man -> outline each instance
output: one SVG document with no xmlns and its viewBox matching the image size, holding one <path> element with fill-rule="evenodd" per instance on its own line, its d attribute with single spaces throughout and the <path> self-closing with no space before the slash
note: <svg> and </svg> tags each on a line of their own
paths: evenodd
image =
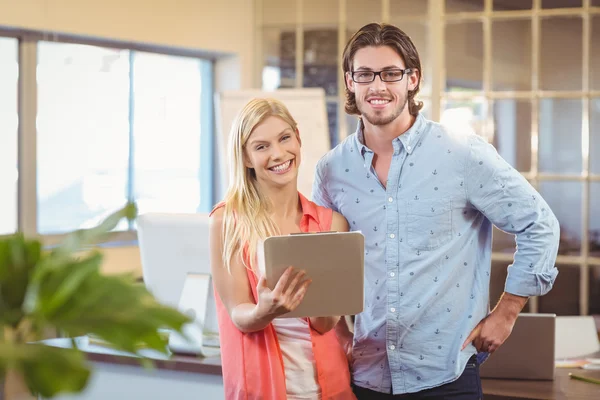
<svg viewBox="0 0 600 400">
<path fill-rule="evenodd" d="M 353 230 L 361 230 L 365 236 L 365 310 L 356 316 L 352 360 L 354 390 L 359 399 L 388 399 L 400 394 L 413 393 L 412 398 L 477 399 L 482 397 L 477 352 L 493 353 L 509 336 L 516 319 L 529 297 L 543 295 L 551 289 L 557 274 L 555 263 L 559 239 L 559 224 L 548 205 L 527 181 L 501 158 L 492 146 L 478 136 L 460 132 L 450 132 L 419 114 L 422 103 L 416 101 L 422 70 L 418 53 L 409 37 L 397 27 L 383 24 L 369 24 L 360 29 L 345 47 L 343 64 L 346 86 L 346 112 L 361 116 L 357 131 L 323 157 L 317 166 L 313 194 L 313 201 L 343 213 Z M 493 311 L 489 312 L 489 287 L 491 262 L 492 224 L 516 236 L 518 250 L 508 271 L 504 293 Z"/>
</svg>

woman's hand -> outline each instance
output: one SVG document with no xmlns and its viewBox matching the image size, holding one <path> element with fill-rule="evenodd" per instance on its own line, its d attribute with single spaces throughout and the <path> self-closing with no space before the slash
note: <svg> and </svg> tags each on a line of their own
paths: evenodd
<svg viewBox="0 0 600 400">
<path fill-rule="evenodd" d="M 306 275 L 305 271 L 296 271 L 293 267 L 289 267 L 283 274 L 278 281 L 274 289 L 270 290 L 267 285 L 266 279 L 263 275 L 259 281 L 257 286 L 258 300 L 255 310 L 255 314 L 258 319 L 271 321 L 275 318 L 292 311 L 300 304 L 304 297 L 308 287 L 312 281 L 309 279 L 304 279 Z"/>
</svg>

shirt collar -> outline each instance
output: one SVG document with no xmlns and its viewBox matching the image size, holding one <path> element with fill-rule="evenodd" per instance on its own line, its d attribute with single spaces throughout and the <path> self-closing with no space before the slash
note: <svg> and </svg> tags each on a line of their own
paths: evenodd
<svg viewBox="0 0 600 400">
<path fill-rule="evenodd" d="M 299 192 L 298 193 L 303 213 L 303 217 L 308 216 L 312 217 L 317 223 L 318 221 L 317 208 L 315 203 L 314 203 L 310 201 L 304 196 Z"/>
<path fill-rule="evenodd" d="M 416 118 L 413 124 L 406 132 L 394 139 L 402 144 L 408 154 L 411 154 L 420 141 L 425 123 L 425 119 L 421 113 L 419 113 Z M 359 120 L 356 130 L 356 136 L 360 152 L 363 157 L 366 152 L 372 152 L 365 144 L 363 126 L 362 120 Z"/>
</svg>

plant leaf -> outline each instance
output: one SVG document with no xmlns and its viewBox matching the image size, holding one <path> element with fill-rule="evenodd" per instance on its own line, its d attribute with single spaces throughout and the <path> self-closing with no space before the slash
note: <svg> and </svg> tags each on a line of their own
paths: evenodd
<svg viewBox="0 0 600 400">
<path fill-rule="evenodd" d="M 6 370 L 11 369 L 19 372 L 23 376 L 24 380 L 32 394 L 50 398 L 60 393 L 79 392 L 86 386 L 90 375 L 90 371 L 86 364 L 83 353 L 72 349 L 57 348 L 39 344 L 12 344 L 0 343 L 0 370 Z"/>
<path fill-rule="evenodd" d="M 84 260 L 67 265 L 64 269 L 67 273 L 60 277 L 61 278 L 48 301 L 43 304 L 44 308 L 43 312 L 46 316 L 52 313 L 67 302 L 84 282 L 90 274 L 98 273 L 103 256 L 98 252 L 94 252 L 91 256 L 84 259 Z"/>
<path fill-rule="evenodd" d="M 41 256 L 41 244 L 36 241 L 30 241 L 25 239 L 22 234 L 16 234 L 5 238 L 0 244 L 0 322 L 15 327 L 23 316 L 22 308 L 31 276 L 35 267 Z"/>
<path fill-rule="evenodd" d="M 58 260 L 71 257 L 73 253 L 84 248 L 92 244 L 96 244 L 101 240 L 103 236 L 107 234 L 117 226 L 121 219 L 126 218 L 131 221 L 137 217 L 137 207 L 135 203 L 127 203 L 123 208 L 110 215 L 94 228 L 78 230 L 71 233 L 67 236 L 63 243 L 53 250 L 53 259 Z"/>
<path fill-rule="evenodd" d="M 34 315 L 63 331 L 71 337 L 90 334 L 101 338 L 121 350 L 137 353 L 142 346 L 166 353 L 166 339 L 158 333 L 160 328 L 168 328 L 181 331 L 183 325 L 191 319 L 175 309 L 159 304 L 142 284 L 136 283 L 131 276 L 107 276 L 100 274 L 98 266 L 100 257 L 93 255 L 79 262 L 69 264 L 49 270 L 44 280 L 40 283 L 38 297 Z M 85 273 L 77 274 L 76 283 L 67 285 L 68 290 L 61 291 L 56 282 L 66 282 L 79 268 L 86 269 Z M 58 307 L 49 307 L 48 304 L 58 304 Z"/>
</svg>

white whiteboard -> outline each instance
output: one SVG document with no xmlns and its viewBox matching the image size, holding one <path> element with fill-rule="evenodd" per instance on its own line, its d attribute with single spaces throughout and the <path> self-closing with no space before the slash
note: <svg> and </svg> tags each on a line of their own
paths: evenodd
<svg viewBox="0 0 600 400">
<path fill-rule="evenodd" d="M 229 163 L 227 159 L 227 152 L 230 129 L 236 116 L 249 100 L 257 97 L 278 99 L 284 103 L 297 123 L 302 143 L 302 159 L 299 171 L 298 188 L 303 195 L 310 199 L 316 164 L 320 159 L 331 147 L 328 129 L 328 122 L 325 95 L 325 91 L 321 88 L 304 88 L 302 89 L 281 89 L 274 91 L 249 90 L 233 91 L 226 91 L 216 94 L 215 102 L 218 157 L 220 169 L 220 182 L 222 182 L 222 194 L 226 190 L 229 180 Z"/>
</svg>

